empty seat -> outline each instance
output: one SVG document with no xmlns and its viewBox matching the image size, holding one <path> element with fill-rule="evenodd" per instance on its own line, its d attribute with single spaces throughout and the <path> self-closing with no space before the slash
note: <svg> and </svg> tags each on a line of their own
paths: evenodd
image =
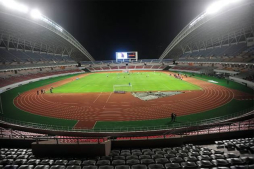
<svg viewBox="0 0 254 169">
<path fill-rule="evenodd" d="M 98 159 L 102 160 L 112 160 L 112 157 L 110 156 L 103 156 Z"/>
<path fill-rule="evenodd" d="M 213 154 L 224 154 L 224 151 L 216 150 L 212 150 Z"/>
<path fill-rule="evenodd" d="M 81 160 L 70 160 L 68 163 L 68 165 L 81 165 Z"/>
<path fill-rule="evenodd" d="M 145 155 L 154 155 L 156 154 L 152 151 L 148 151 L 143 153 Z"/>
<path fill-rule="evenodd" d="M 17 169 L 18 167 L 18 165 L 7 165 L 2 169 Z"/>
<path fill-rule="evenodd" d="M 28 155 L 20 155 L 16 157 L 18 158 L 16 159 L 27 159 L 28 157 Z"/>
<path fill-rule="evenodd" d="M 81 166 L 77 165 L 69 165 L 71 166 L 67 166 L 66 169 L 81 169 Z"/>
<path fill-rule="evenodd" d="M 39 164 L 44 165 L 51 165 L 55 162 L 53 161 L 55 160 L 45 159 L 39 162 L 41 163 Z"/>
<path fill-rule="evenodd" d="M 147 169 L 147 166 L 142 164 L 138 164 L 136 165 L 132 165 L 131 169 Z"/>
<path fill-rule="evenodd" d="M 104 166 L 99 166 L 99 169 L 114 169 L 114 166 L 108 165 L 102 165 Z"/>
<path fill-rule="evenodd" d="M 104 165 L 102 166 L 109 165 L 110 165 L 110 161 L 108 160 L 98 160 L 96 164 L 96 165 L 100 166 Z"/>
<path fill-rule="evenodd" d="M 122 152 L 124 153 L 121 152 L 120 156 L 130 156 L 132 154 L 129 152 Z"/>
<path fill-rule="evenodd" d="M 12 159 L 2 159 L 4 160 L 0 160 L 0 165 L 8 165 L 12 164 L 14 160 Z"/>
<path fill-rule="evenodd" d="M 27 161 L 27 164 L 30 165 L 37 165 L 41 162 L 40 161 L 39 159 L 31 159 Z"/>
<path fill-rule="evenodd" d="M 142 155 L 142 152 L 132 152 L 132 155 L 138 155 L 136 156 Z"/>
<path fill-rule="evenodd" d="M 137 159 L 129 159 L 131 160 L 127 160 L 126 163 L 126 164 L 131 165 L 141 164 L 139 163 L 141 162 Z"/>
<path fill-rule="evenodd" d="M 173 163 L 180 163 L 184 161 L 183 158 L 179 157 L 173 157 L 175 158 L 170 158 L 170 161 Z"/>
<path fill-rule="evenodd" d="M 87 165 L 89 166 L 85 166 L 81 169 L 97 169 L 99 167 L 92 165 Z"/>
<path fill-rule="evenodd" d="M 238 158 L 234 158 L 230 159 L 227 159 L 228 162 L 232 165 L 244 165 L 245 163 L 242 159 Z"/>
<path fill-rule="evenodd" d="M 84 166 L 95 165 L 96 163 L 96 161 L 94 160 L 87 160 L 83 161 L 82 165 Z"/>
<path fill-rule="evenodd" d="M 51 169 L 65 169 L 65 166 L 63 165 L 54 165 L 49 168 Z"/>
<path fill-rule="evenodd" d="M 241 160 L 245 162 L 247 164 L 254 164 L 254 157 L 241 157 Z"/>
<path fill-rule="evenodd" d="M 53 163 L 56 165 L 65 165 L 69 162 L 66 160 L 57 160 Z"/>
<path fill-rule="evenodd" d="M 229 166 L 230 165 L 228 161 L 224 159 L 218 159 L 216 160 L 212 160 L 212 162 L 214 165 L 215 166 Z"/>
<path fill-rule="evenodd" d="M 210 156 L 214 159 L 225 159 L 225 156 L 222 154 L 214 154 Z"/>
<path fill-rule="evenodd" d="M 169 162 L 170 161 L 166 158 L 158 158 L 156 159 L 155 160 L 156 164 L 164 164 Z"/>
<path fill-rule="evenodd" d="M 205 155 L 212 155 L 212 152 L 210 151 L 201 151 L 200 154 Z"/>
<path fill-rule="evenodd" d="M 225 157 L 230 158 L 238 158 L 240 156 L 233 153 L 229 153 L 225 155 L 227 156 Z"/>
<path fill-rule="evenodd" d="M 49 169 L 49 165 L 38 165 L 33 169 Z"/>
<path fill-rule="evenodd" d="M 182 162 L 181 165 L 183 168 L 197 168 L 197 166 L 195 162 Z"/>
<path fill-rule="evenodd" d="M 132 151 L 128 150 L 121 150 L 121 153 L 126 153 L 126 152 L 130 153 Z"/>
<path fill-rule="evenodd" d="M 26 163 L 28 161 L 25 159 L 16 159 L 13 163 L 13 165 L 22 165 Z"/>
<path fill-rule="evenodd" d="M 17 169 L 34 169 L 34 165 L 22 165 Z"/>
<path fill-rule="evenodd" d="M 197 157 L 200 161 L 203 160 L 211 160 L 211 157 L 207 155 L 202 155 Z"/>
<path fill-rule="evenodd" d="M 126 160 L 133 159 L 138 159 L 138 156 L 136 155 L 132 155 L 130 156 L 126 156 Z"/>
<path fill-rule="evenodd" d="M 143 149 L 141 150 L 144 154 L 144 152 L 151 152 L 153 150 L 149 149 Z"/>
<path fill-rule="evenodd" d="M 115 156 L 114 155 L 113 160 L 125 160 L 125 156 Z M 126 160 L 128 156 L 129 157 L 128 155 L 126 158 Z M 137 158 L 139 157 L 137 156 L 136 156 Z"/>
<path fill-rule="evenodd" d="M 111 153 L 115 153 L 120 154 L 120 150 L 111 150 Z"/>
<path fill-rule="evenodd" d="M 9 159 L 16 159 L 17 157 L 17 155 L 7 155 L 6 158 Z"/>
<path fill-rule="evenodd" d="M 183 157 L 181 158 L 188 157 L 187 153 L 177 153 L 176 156 Z"/>
<path fill-rule="evenodd" d="M 161 148 L 153 148 L 152 151 L 156 152 L 157 151 L 161 151 Z"/>
<path fill-rule="evenodd" d="M 130 166 L 128 165 L 118 165 L 114 167 L 116 168 L 114 169 L 130 169 Z"/>
<path fill-rule="evenodd" d="M 247 165 L 237 165 L 235 166 L 231 166 L 230 169 L 253 169 L 251 168 Z"/>
<path fill-rule="evenodd" d="M 214 166 L 210 161 L 206 160 L 201 160 L 203 161 L 197 161 L 197 164 L 199 167 L 206 168 L 208 167 L 209 168 Z"/>
<path fill-rule="evenodd" d="M 166 152 L 169 151 L 173 150 L 172 149 L 167 147 L 162 149 L 162 150 Z"/>
<path fill-rule="evenodd" d="M 6 157 L 6 155 L 0 155 L 0 160 L 3 159 L 7 158 Z"/>
<path fill-rule="evenodd" d="M 164 157 L 169 159 L 177 156 L 174 154 L 165 154 Z"/>
<path fill-rule="evenodd" d="M 154 163 L 154 160 L 152 159 L 142 159 L 140 160 L 141 164 L 143 164 L 148 165 Z"/>
<path fill-rule="evenodd" d="M 141 150 L 139 149 L 133 149 L 131 150 L 132 154 L 134 152 L 141 152 Z"/>
<path fill-rule="evenodd" d="M 165 157 L 161 154 L 154 154 L 156 155 L 152 155 L 153 160 L 154 159 L 161 158 Z"/>
<path fill-rule="evenodd" d="M 149 164 L 148 167 L 148 169 L 164 169 L 164 166 L 161 164 Z"/>
<path fill-rule="evenodd" d="M 167 151 L 168 154 L 177 154 L 178 152 L 174 150 L 170 150 L 172 151 Z"/>
<path fill-rule="evenodd" d="M 194 156 L 189 156 L 184 158 L 185 161 L 194 162 L 198 161 L 198 159 Z"/>
<path fill-rule="evenodd" d="M 196 157 L 201 155 L 197 152 L 192 152 L 188 153 L 189 155 L 190 156 L 196 156 Z"/>
<path fill-rule="evenodd" d="M 140 154 L 139 159 L 150 159 L 152 157 L 149 155 L 141 155 Z"/>
<path fill-rule="evenodd" d="M 160 155 L 168 154 L 164 151 L 155 151 L 156 154 L 162 154 Z"/>
<path fill-rule="evenodd" d="M 166 163 L 165 166 L 166 169 L 175 169 L 182 168 L 179 163 Z"/>
<path fill-rule="evenodd" d="M 112 163 L 112 165 L 124 165 L 125 164 L 125 160 L 113 160 Z"/>
</svg>

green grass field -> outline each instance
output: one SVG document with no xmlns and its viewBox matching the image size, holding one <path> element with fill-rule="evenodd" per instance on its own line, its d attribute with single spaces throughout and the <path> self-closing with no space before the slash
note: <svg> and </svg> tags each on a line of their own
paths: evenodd
<svg viewBox="0 0 254 169">
<path fill-rule="evenodd" d="M 0 95 L 2 102 L 3 109 L 3 113 L 0 113 L 0 117 L 9 118 L 4 120 L 15 123 L 16 119 L 18 121 L 41 124 L 41 127 L 45 125 L 48 127 L 52 125 L 52 129 L 56 129 L 56 126 L 60 126 L 60 128 L 67 127 L 71 128 L 78 122 L 75 120 L 70 120 L 53 118 L 32 114 L 19 109 L 13 104 L 13 100 L 18 94 L 41 86 L 50 84 L 68 78 L 75 76 L 73 75 L 68 75 L 60 77 L 56 77 L 27 84 L 13 89 L 5 92 Z M 248 109 L 253 108 L 254 104 L 253 100 L 232 100 L 232 101 L 222 106 L 215 109 L 204 112 L 200 112 L 196 114 L 186 115 L 188 116 L 182 116 L 177 118 L 177 124 L 182 122 L 182 124 L 195 121 L 227 115 Z M 97 122 L 94 128 L 97 130 L 104 129 L 110 129 L 114 128 L 115 130 L 125 128 L 132 127 L 136 127 L 149 128 L 153 129 L 153 126 L 167 125 L 170 126 L 172 125 L 169 118 L 159 119 L 139 121 L 113 122 L 114 121 L 106 122 Z M 219 85 L 234 89 L 253 94 L 253 90 L 240 84 L 231 81 L 227 84 L 226 80 L 208 76 L 195 74 L 194 78 L 206 81 L 209 80 L 213 80 L 219 82 L 215 85 Z M 155 75 L 152 71 L 149 75 L 149 81 L 153 81 L 150 77 L 154 76 L 157 80 L 158 77 L 166 80 L 167 81 L 177 80 L 184 84 L 185 82 L 167 76 L 163 74 L 159 75 L 160 74 Z M 77 82 L 86 81 L 89 76 L 95 77 L 93 81 L 96 81 L 96 77 L 105 76 L 101 79 L 107 80 L 106 77 L 107 74 L 91 74 L 85 78 L 73 82 Z M 141 81 L 141 79 L 146 79 L 146 77 L 135 75 L 131 75 L 128 81 L 121 81 L 128 84 L 130 79 L 136 77 L 137 81 Z M 108 80 L 117 74 L 109 74 Z M 101 82 L 97 82 L 98 85 Z M 156 84 L 158 83 L 152 82 Z"/>
<path fill-rule="evenodd" d="M 129 75 L 126 73 L 103 73 L 91 74 L 87 76 L 55 88 L 53 92 L 56 93 L 72 93 L 95 92 L 113 92 L 113 85 L 129 85 L 129 82 L 132 86 L 132 90 L 130 87 L 117 87 L 118 90 L 137 91 L 161 91 L 192 90 L 201 90 L 200 87 L 184 81 L 175 78 L 163 73 L 155 72 L 142 72 L 138 73 L 130 73 Z"/>
</svg>

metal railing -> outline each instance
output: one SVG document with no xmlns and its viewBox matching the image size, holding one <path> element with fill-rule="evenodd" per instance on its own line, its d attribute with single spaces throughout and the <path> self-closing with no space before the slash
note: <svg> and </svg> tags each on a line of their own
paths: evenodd
<svg viewBox="0 0 254 169">
<path fill-rule="evenodd" d="M 29 128 L 45 130 L 57 131 L 74 132 L 95 132 L 99 133 L 106 132 L 114 133 L 133 132 L 139 132 L 152 131 L 167 130 L 179 128 L 184 128 L 194 126 L 208 125 L 211 124 L 223 122 L 233 118 L 239 117 L 239 116 L 247 114 L 254 114 L 254 107 L 235 113 L 223 116 L 196 121 L 187 122 L 181 123 L 173 123 L 169 125 L 148 126 L 144 126 L 138 127 L 138 126 L 112 127 L 108 127 L 106 126 L 102 128 L 89 129 L 87 128 L 73 128 L 69 126 L 52 125 L 48 124 L 35 123 L 31 122 L 21 121 L 14 119 L 7 118 L 0 115 L 0 123 L 5 123 L 24 127 Z"/>
</svg>

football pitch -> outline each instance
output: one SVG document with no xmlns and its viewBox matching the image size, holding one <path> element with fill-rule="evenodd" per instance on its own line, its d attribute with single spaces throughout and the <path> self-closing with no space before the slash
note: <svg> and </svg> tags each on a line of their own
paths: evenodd
<svg viewBox="0 0 254 169">
<path fill-rule="evenodd" d="M 79 79 L 75 79 L 71 82 L 55 88 L 53 89 L 53 93 L 74 93 L 97 92 L 114 92 L 113 85 L 124 85 L 128 87 L 116 87 L 117 90 L 138 91 L 164 91 L 197 90 L 201 90 L 200 87 L 176 78 L 170 76 L 164 73 L 158 72 L 135 72 L 130 74 L 126 73 L 92 73 L 84 77 Z M 127 86 L 131 85 L 131 87 Z"/>
</svg>

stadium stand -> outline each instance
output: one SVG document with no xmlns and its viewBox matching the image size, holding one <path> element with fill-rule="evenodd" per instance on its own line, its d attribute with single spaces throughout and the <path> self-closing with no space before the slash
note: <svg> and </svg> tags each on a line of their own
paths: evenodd
<svg viewBox="0 0 254 169">
<path fill-rule="evenodd" d="M 67 158 L 57 157 L 53 158 L 48 156 L 40 157 L 35 156 L 31 147 L 22 149 L 7 147 L 5 143 L 0 145 L 0 169 L 99 169 L 160 169 L 183 168 L 219 168 L 223 169 L 230 168 L 254 168 L 254 141 L 253 136 L 254 122 L 253 117 L 239 121 L 233 119 L 229 122 L 222 122 L 217 119 L 209 123 L 195 124 L 180 124 L 171 130 L 163 130 L 154 128 L 134 135 L 125 131 L 121 133 L 108 133 L 94 130 L 88 131 L 72 129 L 75 135 L 69 132 L 53 129 L 48 131 L 54 136 L 26 131 L 28 129 L 19 129 L 0 128 L 1 141 L 6 140 L 10 142 L 29 139 L 36 143 L 43 140 L 50 140 L 59 144 L 75 145 L 80 144 L 92 144 L 100 146 L 107 142 L 112 142 L 112 149 L 108 156 L 66 157 Z M 62 50 L 54 51 L 47 49 L 39 50 L 38 45 L 35 51 L 18 48 L 9 48 L 5 46 L 0 46 L 0 87 L 31 79 L 61 74 L 81 72 L 76 66 L 77 62 L 81 62 L 81 68 L 86 68 L 92 72 L 103 71 L 119 71 L 127 69 L 134 70 L 162 70 L 169 66 L 171 71 L 180 71 L 213 74 L 215 69 L 224 73 L 214 76 L 224 77 L 226 72 L 233 72 L 234 77 L 254 82 L 254 47 L 248 45 L 246 38 L 252 37 L 249 33 L 249 27 L 253 28 L 253 22 L 245 20 L 253 10 L 253 6 L 247 4 L 237 7 L 244 10 L 243 14 L 234 10 L 221 13 L 220 22 L 229 21 L 216 27 L 217 23 L 212 17 L 202 26 L 190 29 L 189 25 L 179 34 L 180 39 L 172 49 L 166 50 L 159 59 L 143 59 L 136 61 L 122 61 L 109 60 L 95 61 L 86 50 L 66 31 L 55 33 L 56 29 L 53 25 L 46 25 L 53 27 L 54 31 L 47 30 L 39 24 L 35 24 L 27 19 L 22 19 L 22 17 L 8 16 L 3 12 L 0 16 L 0 31 L 4 24 L 18 32 L 26 32 L 22 28 L 16 29 L 16 25 L 20 24 L 30 32 L 34 32 L 35 25 L 39 35 L 43 33 L 47 34 L 48 39 L 42 39 L 45 44 L 52 45 L 52 43 L 61 44 Z M 215 144 L 199 145 L 195 143 L 185 144 L 174 146 L 171 139 L 182 139 L 188 143 L 195 136 L 199 142 L 202 137 L 206 142 L 216 139 Z M 228 36 L 234 31 L 235 35 L 232 39 L 240 40 L 232 43 L 221 40 L 219 45 L 212 37 Z M 112 137 L 101 137 L 97 138 L 85 137 L 86 134 L 97 135 L 101 134 L 108 135 L 112 134 Z M 235 138 L 231 139 L 220 140 L 220 136 L 233 134 Z M 208 45 L 195 48 L 193 44 L 200 41 Z M 38 42 L 42 40 L 27 35 L 27 39 Z M 34 127 L 30 130 L 39 130 L 43 133 L 46 128 Z M 247 137 L 235 137 L 249 130 Z M 169 146 L 160 145 L 160 140 L 166 140 Z M 239 34 L 240 30 L 246 31 L 244 39 Z M 176 65 L 173 65 L 173 58 L 177 58 Z M 72 54 L 64 50 L 72 48 Z M 212 44 L 208 44 L 208 39 L 213 39 Z M 7 42 L 7 36 L 3 34 L 3 39 Z M 186 50 L 187 46 L 191 46 L 191 50 Z M 59 136 L 55 136 L 55 132 L 60 132 Z M 157 129 L 160 134 L 154 133 Z M 24 20 L 24 24 L 18 20 Z M 6 125 L 6 121 L 0 124 Z M 17 127 L 7 123 L 11 127 Z M 61 136 L 67 132 L 67 136 Z M 226 33 L 224 27 L 228 28 Z M 142 144 L 147 147 L 139 146 Z"/>
<path fill-rule="evenodd" d="M 106 168 L 117 169 L 121 168 L 132 169 L 140 168 L 149 169 L 160 169 L 167 168 L 165 169 L 182 168 L 206 168 L 221 169 L 252 168 L 254 167 L 253 148 L 254 143 L 252 138 L 242 138 L 223 140 L 218 139 L 212 144 L 201 145 L 193 144 L 185 144 L 181 146 L 159 147 L 135 148 L 130 149 L 124 148 L 112 149 L 109 156 L 89 156 L 85 158 L 79 157 L 41 157 L 35 156 L 32 149 L 26 148 L 10 148 L 2 147 L 1 150 L 0 167 L 5 169 L 10 168 L 22 169 L 25 168 L 33 169 L 46 168 L 55 168 L 68 169 L 72 168 L 81 169 L 93 168 L 100 169 Z"/>
<path fill-rule="evenodd" d="M 43 77 L 60 74 L 72 73 L 79 72 L 81 71 L 75 67 L 77 66 L 73 67 L 64 67 L 64 70 L 63 67 L 47 68 L 28 69 L 24 70 L 16 70 L 16 73 L 14 70 L 6 71 L 0 71 L 1 78 L 0 79 L 0 87 L 3 87 L 9 85 L 27 80 Z"/>
</svg>

